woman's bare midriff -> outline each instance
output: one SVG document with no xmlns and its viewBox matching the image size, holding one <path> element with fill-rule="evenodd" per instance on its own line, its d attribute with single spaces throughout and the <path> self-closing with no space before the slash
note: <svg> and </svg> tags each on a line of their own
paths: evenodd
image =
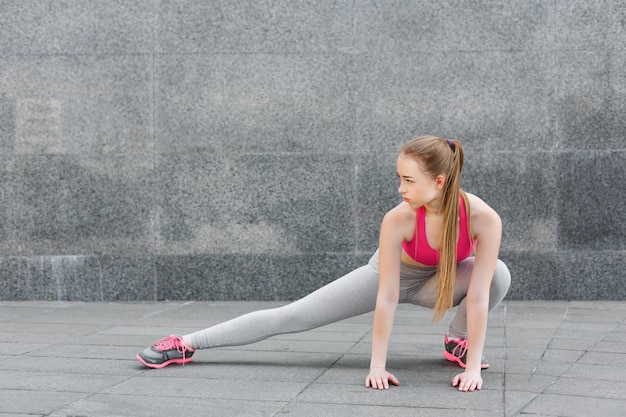
<svg viewBox="0 0 626 417">
<path fill-rule="evenodd" d="M 401 261 L 406 264 L 413 266 L 419 267 L 426 268 L 432 267 L 432 265 L 426 265 L 418 262 L 414 260 L 403 250 L 402 249 L 401 257 Z"/>
</svg>

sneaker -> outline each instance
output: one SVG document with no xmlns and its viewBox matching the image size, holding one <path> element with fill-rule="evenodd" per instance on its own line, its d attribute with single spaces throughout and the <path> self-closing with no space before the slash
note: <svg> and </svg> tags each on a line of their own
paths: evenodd
<svg viewBox="0 0 626 417">
<path fill-rule="evenodd" d="M 445 343 L 444 356 L 448 361 L 455 362 L 461 367 L 464 368 L 466 367 L 466 355 L 468 342 L 465 337 L 461 337 L 460 339 L 450 338 L 446 334 L 445 339 Z M 487 369 L 489 365 L 486 359 L 482 356 L 481 363 L 481 369 Z"/>
<path fill-rule="evenodd" d="M 151 368 L 161 368 L 173 363 L 184 364 L 193 360 L 192 356 L 195 350 L 187 347 L 181 336 L 172 335 L 157 341 L 153 344 L 137 354 L 136 358 L 144 365 Z"/>
</svg>

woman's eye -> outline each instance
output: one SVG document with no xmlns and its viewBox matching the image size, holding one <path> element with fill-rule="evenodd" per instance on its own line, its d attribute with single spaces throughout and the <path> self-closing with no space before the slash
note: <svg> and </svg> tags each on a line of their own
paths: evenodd
<svg viewBox="0 0 626 417">
<path fill-rule="evenodd" d="M 402 182 L 403 181 L 409 184 L 411 184 L 415 181 L 401 177 L 400 176 L 399 174 L 396 174 L 396 178 L 400 181 Z"/>
</svg>

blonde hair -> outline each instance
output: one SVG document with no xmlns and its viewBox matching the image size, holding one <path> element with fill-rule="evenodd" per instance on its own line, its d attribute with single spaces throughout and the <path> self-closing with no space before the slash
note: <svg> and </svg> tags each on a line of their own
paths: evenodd
<svg viewBox="0 0 626 417">
<path fill-rule="evenodd" d="M 448 309 L 453 308 L 453 294 L 456 275 L 457 255 L 456 251 L 459 234 L 459 195 L 464 200 L 469 226 L 469 203 L 465 194 L 460 188 L 460 176 L 464 160 L 464 153 L 461 144 L 456 140 L 442 138 L 434 136 L 421 136 L 404 145 L 401 149 L 401 153 L 414 158 L 419 161 L 425 170 L 433 179 L 442 174 L 445 180 L 441 210 L 444 220 L 440 243 L 440 254 L 438 276 L 438 291 L 434 309 L 434 322 L 442 319 Z"/>
</svg>

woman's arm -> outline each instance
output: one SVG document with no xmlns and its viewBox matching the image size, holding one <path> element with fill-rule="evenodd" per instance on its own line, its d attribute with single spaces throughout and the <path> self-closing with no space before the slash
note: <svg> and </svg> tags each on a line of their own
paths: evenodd
<svg viewBox="0 0 626 417">
<path fill-rule="evenodd" d="M 468 343 L 467 358 L 467 365 L 464 372 L 453 377 L 453 386 L 458 386 L 459 390 L 466 391 L 471 391 L 482 388 L 481 367 L 481 361 L 487 329 L 489 295 L 492 279 L 494 275 L 500 247 L 502 231 L 501 219 L 496 212 L 479 198 L 472 196 L 470 207 L 472 211 L 471 218 L 473 231 L 477 242 L 474 265 L 466 298 Z"/>
<path fill-rule="evenodd" d="M 374 318 L 372 340 L 372 352 L 370 370 L 365 382 L 366 387 L 371 387 L 375 389 L 389 389 L 389 382 L 395 385 L 399 385 L 398 380 L 392 375 L 385 371 L 388 345 L 399 298 L 400 262 L 403 238 L 400 216 L 397 210 L 392 210 L 385 215 L 381 227 L 379 242 L 379 285 Z"/>
</svg>

